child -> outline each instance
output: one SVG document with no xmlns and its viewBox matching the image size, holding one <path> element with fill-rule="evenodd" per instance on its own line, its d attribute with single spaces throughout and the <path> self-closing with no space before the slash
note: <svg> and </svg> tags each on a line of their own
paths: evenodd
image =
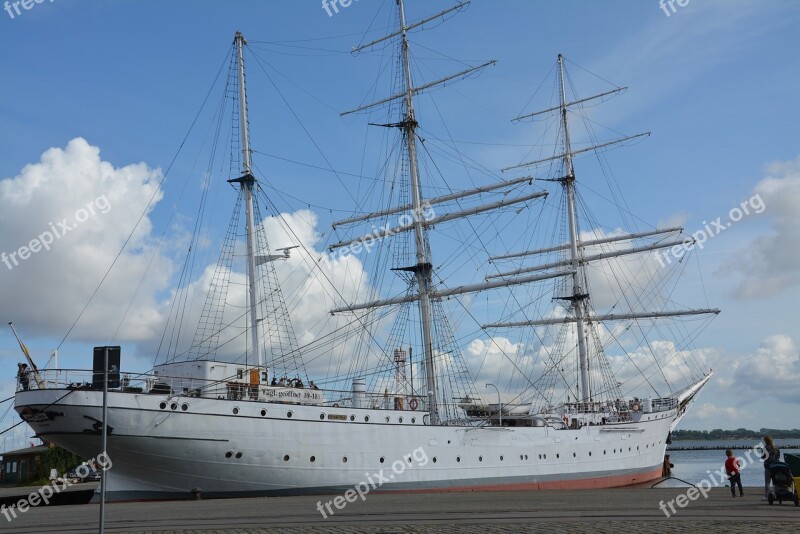
<svg viewBox="0 0 800 534">
<path fill-rule="evenodd" d="M 740 498 L 743 496 L 743 491 L 740 473 L 740 461 L 733 454 L 732 450 L 728 449 L 725 452 L 727 457 L 725 464 L 725 469 L 728 475 L 731 485 L 732 498 L 736 496 L 735 491 L 735 485 L 738 485 Z"/>
</svg>

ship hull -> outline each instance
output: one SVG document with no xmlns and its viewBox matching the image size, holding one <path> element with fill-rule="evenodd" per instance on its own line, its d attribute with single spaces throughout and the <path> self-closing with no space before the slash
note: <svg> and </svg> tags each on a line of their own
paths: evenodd
<svg viewBox="0 0 800 534">
<path fill-rule="evenodd" d="M 109 392 L 107 455 L 112 462 L 107 474 L 107 499 L 114 500 L 189 498 L 198 491 L 205 497 L 314 494 L 341 494 L 354 489 L 364 492 L 572 489 L 616 487 L 642 483 L 659 478 L 670 425 L 677 415 L 675 410 L 642 415 L 640 422 L 590 426 L 574 430 L 547 427 L 427 426 L 424 412 L 333 407 L 178 396 Z M 40 436 L 88 459 L 101 453 L 102 392 L 88 390 L 47 389 L 17 392 L 15 408 Z"/>
</svg>

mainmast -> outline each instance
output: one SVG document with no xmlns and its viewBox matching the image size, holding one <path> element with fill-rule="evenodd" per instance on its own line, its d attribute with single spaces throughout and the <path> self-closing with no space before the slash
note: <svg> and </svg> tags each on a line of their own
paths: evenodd
<svg viewBox="0 0 800 534">
<path fill-rule="evenodd" d="M 563 160 L 566 174 L 561 180 L 566 193 L 568 213 L 570 261 L 571 268 L 575 272 L 572 276 L 572 295 L 566 298 L 571 304 L 576 322 L 582 402 L 589 402 L 590 396 L 589 374 L 584 321 L 584 301 L 588 298 L 588 294 L 583 292 L 582 281 L 582 269 L 579 269 L 579 261 L 577 227 L 575 209 L 574 186 L 575 178 L 572 157 L 572 153 L 568 125 L 568 110 L 566 97 L 564 73 L 563 56 L 559 53 L 558 58 L 560 85 L 560 109 L 564 139 L 565 151 Z"/>
<path fill-rule="evenodd" d="M 247 109 L 243 51 L 243 46 L 247 43 L 241 32 L 237 32 L 235 38 L 238 72 L 240 129 L 242 133 L 242 176 L 228 181 L 239 183 L 244 195 L 246 214 L 247 273 L 249 293 L 249 311 L 252 348 L 256 356 L 257 365 L 263 368 L 263 359 L 260 347 L 260 329 L 257 315 L 256 266 L 255 252 L 256 248 L 256 233 L 253 203 L 253 194 L 256 180 L 252 173 L 252 162 L 249 141 L 249 127 Z"/>
<path fill-rule="evenodd" d="M 452 387 L 452 383 L 437 383 L 433 334 L 433 320 L 432 301 L 450 297 L 572 275 L 574 271 L 567 269 L 516 277 L 511 280 L 488 281 L 451 288 L 434 288 L 427 232 L 432 226 L 515 205 L 523 204 L 547 196 L 545 191 L 528 192 L 513 196 L 506 194 L 498 201 L 439 214 L 429 213 L 431 206 L 492 192 L 509 191 L 517 186 L 532 185 L 533 177 L 527 176 L 485 185 L 428 199 L 423 198 L 417 158 L 416 135 L 417 122 L 414 111 L 414 96 L 453 80 L 463 78 L 496 62 L 490 61 L 468 68 L 435 81 L 413 86 L 412 81 L 407 34 L 411 30 L 456 11 L 464 9 L 470 2 L 461 2 L 450 8 L 411 24 L 406 22 L 403 0 L 397 0 L 400 23 L 399 30 L 353 49 L 354 54 L 390 39 L 400 38 L 403 86 L 400 92 L 341 114 L 345 115 L 365 111 L 398 100 L 404 101 L 404 115 L 400 122 L 375 125 L 386 127 L 396 127 L 402 130 L 407 151 L 410 176 L 410 203 L 353 216 L 333 223 L 334 228 L 402 212 L 410 212 L 414 221 L 380 229 L 373 228 L 374 232 L 343 240 L 328 246 L 332 250 L 362 243 L 367 244 L 407 232 L 413 232 L 415 244 L 415 265 L 394 269 L 414 273 L 417 290 L 406 294 L 362 303 L 347 303 L 332 310 L 332 314 L 373 309 L 407 303 L 416 302 L 419 308 L 425 366 L 428 409 L 430 413 L 430 424 L 442 424 L 444 418 L 450 415 L 449 410 L 439 405 L 441 393 L 443 402 L 448 387 Z"/>
<path fill-rule="evenodd" d="M 404 7 L 404 0 L 398 0 L 398 5 L 401 29 L 401 49 L 404 77 L 404 85 L 405 117 L 401 125 L 407 144 L 411 184 L 411 196 L 417 265 L 413 267 L 417 282 L 419 294 L 419 306 L 422 331 L 423 351 L 426 373 L 427 397 L 431 424 L 438 424 L 437 390 L 432 339 L 432 324 L 430 298 L 430 292 L 432 284 L 432 268 L 425 240 L 425 228 L 422 222 L 423 201 L 416 156 L 415 131 L 417 124 L 414 114 L 413 103 L 413 93 Z"/>
</svg>

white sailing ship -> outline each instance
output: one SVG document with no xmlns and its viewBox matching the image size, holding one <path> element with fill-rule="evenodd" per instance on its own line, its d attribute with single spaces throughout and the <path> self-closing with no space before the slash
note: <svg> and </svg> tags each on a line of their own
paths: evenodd
<svg viewBox="0 0 800 534">
<path fill-rule="evenodd" d="M 437 227 L 540 203 L 548 193 L 534 188 L 534 177 L 525 176 L 431 197 L 419 165 L 420 142 L 414 104 L 418 94 L 480 70 L 492 61 L 433 82 L 413 85 L 407 32 L 464 8 L 466 2 L 412 25 L 406 22 L 403 0 L 398 1 L 399 30 L 355 50 L 398 43 L 398 93 L 354 111 L 365 112 L 387 106 L 396 119 L 381 125 L 401 132 L 397 162 L 399 191 L 381 207 L 335 223 L 336 235 L 348 234 L 329 248 L 375 247 L 370 256 L 394 272 L 406 287 L 400 294 L 383 292 L 367 303 L 342 300 L 333 313 L 348 318 L 340 339 L 377 357 L 354 357 L 350 371 L 317 379 L 323 389 L 312 388 L 289 319 L 274 264 L 290 253 L 270 254 L 257 201 L 261 192 L 252 167 L 245 85 L 244 36 L 236 33 L 230 81 L 238 98 L 242 173 L 227 180 L 238 188 L 245 219 L 247 291 L 247 353 L 234 361 L 217 356 L 218 347 L 227 344 L 223 286 L 229 281 L 237 234 L 232 224 L 191 349 L 174 352 L 148 374 L 121 373 L 108 388 L 107 455 L 114 461 L 105 481 L 109 500 L 186 498 L 199 491 L 206 497 L 344 492 L 365 480 L 366 473 L 387 473 L 371 491 L 431 491 L 615 487 L 642 483 L 660 477 L 668 435 L 711 375 L 697 366 L 681 387 L 639 398 L 624 394 L 605 353 L 616 330 L 602 330 L 609 322 L 642 333 L 643 344 L 626 349 L 648 348 L 646 334 L 664 333 L 649 326 L 665 318 L 715 315 L 718 309 L 669 309 L 667 300 L 647 299 L 656 309 L 597 310 L 589 289 L 591 265 L 601 265 L 608 272 L 620 256 L 637 254 L 652 262 L 654 251 L 683 243 L 680 227 L 588 237 L 592 230 L 581 217 L 574 157 L 612 144 L 572 149 L 568 114 L 594 100 L 623 91 L 620 87 L 593 97 L 567 99 L 564 58 L 557 58 L 559 104 L 534 116 L 554 115 L 560 136 L 555 154 L 523 166 L 549 165 L 547 181 L 562 194 L 562 231 L 551 246 L 483 258 L 486 280 L 449 287 L 436 275 L 430 233 Z M 532 296 L 529 287 L 538 287 L 540 316 L 532 318 L 528 301 L 506 315 L 506 321 L 481 326 L 481 332 L 518 331 L 557 341 L 540 344 L 539 378 L 520 365 L 505 397 L 489 403 L 479 392 L 449 326 L 445 304 L 450 297 L 491 291 L 514 303 Z M 15 409 L 40 436 L 88 459 L 100 453 L 104 398 L 95 370 L 45 370 L 16 393 Z M 381 341 L 379 329 L 393 318 L 391 334 Z M 535 266 L 525 264 L 530 257 L 548 258 Z M 657 371 L 640 369 L 645 382 Z M 624 272 L 619 291 L 629 295 Z M 397 216 L 401 222 L 374 229 Z M 665 290 L 655 274 L 650 281 Z M 411 453 L 423 450 L 425 462 Z"/>
</svg>

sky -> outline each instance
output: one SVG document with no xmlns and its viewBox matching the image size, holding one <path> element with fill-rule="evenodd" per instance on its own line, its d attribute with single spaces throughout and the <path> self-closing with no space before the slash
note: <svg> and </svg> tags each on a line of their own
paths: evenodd
<svg viewBox="0 0 800 534">
<path fill-rule="evenodd" d="M 383 53 L 350 54 L 351 47 L 383 35 L 391 1 L 359 0 L 329 12 L 316 0 L 210 1 L 132 1 L 46 0 L 28 7 L 6 2 L 0 16 L 0 248 L 0 320 L 14 323 L 40 366 L 58 346 L 61 367 L 87 367 L 92 346 L 112 342 L 123 344 L 123 359 L 139 370 L 147 369 L 163 332 L 167 304 L 176 294 L 183 252 L 191 237 L 194 203 L 203 187 L 212 130 L 191 129 L 199 110 L 213 110 L 218 93 L 209 89 L 226 67 L 234 32 L 241 31 L 259 60 L 248 64 L 250 118 L 257 170 L 266 175 L 278 209 L 292 219 L 309 248 L 330 237 L 330 222 L 349 213 L 365 182 L 352 177 L 374 172 L 365 162 L 363 117 L 340 117 L 338 113 L 387 94 L 375 78 Z M 653 132 L 645 141 L 607 154 L 630 212 L 654 225 L 683 224 L 688 234 L 712 226 L 710 221 L 732 222 L 695 250 L 682 301 L 723 310 L 694 342 L 716 374 L 679 428 L 799 428 L 800 378 L 800 227 L 800 59 L 800 5 L 793 1 L 690 0 L 685 6 L 662 7 L 657 0 L 551 2 L 512 0 L 474 0 L 466 11 L 411 35 L 418 77 L 428 81 L 493 58 L 498 64 L 419 103 L 418 115 L 426 136 L 448 135 L 483 168 L 493 171 L 527 160 L 537 136 L 529 125 L 513 125 L 509 119 L 542 103 L 536 90 L 562 52 L 584 96 L 614 86 L 629 86 L 626 93 L 592 109 L 592 119 L 614 133 Z M 304 287 L 293 314 L 300 338 L 318 335 L 320 289 L 305 287 L 301 261 L 293 260 L 280 267 L 290 295 Z M 0 331 L 0 397 L 11 397 L 20 350 L 9 328 Z M 330 281 L 352 296 L 371 289 L 365 281 L 352 282 L 362 263 L 353 258 L 327 266 Z M 409 22 L 454 5 L 451 0 L 407 1 Z M 191 284 L 207 285 L 213 271 L 212 240 L 200 244 L 209 251 Z M 61 235 L 24 258 L 7 256 L 49 231 Z M 467 356 L 484 352 L 491 344 L 479 336 L 461 341 Z M 25 445 L 26 430 L 5 434 L 9 448 Z M 477 174 L 452 183 L 467 189 L 487 180 Z M 231 200 L 215 194 L 210 201 L 226 213 Z M 274 228 L 274 246 L 292 240 Z M 83 310 L 113 261 L 115 267 Z M 750 212 L 739 219 L 732 209 L 746 205 Z M 15 421 L 10 415 L 0 423 L 3 428 Z M 181 146 L 188 130 L 195 136 Z"/>
</svg>

